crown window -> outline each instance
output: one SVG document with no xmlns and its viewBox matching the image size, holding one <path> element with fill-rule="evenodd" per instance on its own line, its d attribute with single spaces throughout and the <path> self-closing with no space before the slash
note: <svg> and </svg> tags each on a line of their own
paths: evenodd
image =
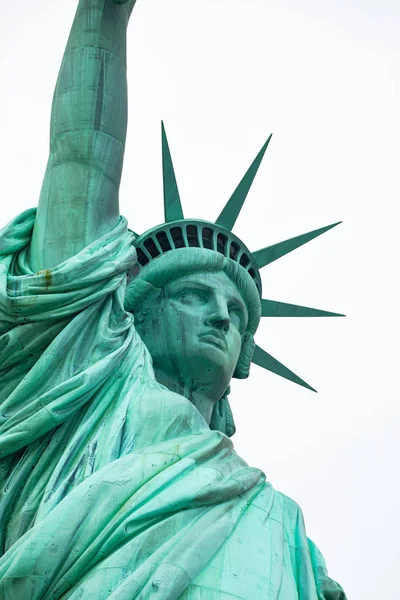
<svg viewBox="0 0 400 600">
<path fill-rule="evenodd" d="M 149 259 L 140 248 L 137 248 L 137 259 L 141 266 L 143 266 L 149 263 Z"/>
<path fill-rule="evenodd" d="M 160 252 L 152 238 L 148 238 L 148 239 L 144 241 L 144 245 L 147 251 L 148 251 L 152 258 L 154 258 L 160 255 Z"/>
<path fill-rule="evenodd" d="M 213 246 L 213 233 L 212 229 L 208 228 L 203 228 L 202 231 L 202 235 L 203 247 L 209 249 L 214 249 Z"/>
<path fill-rule="evenodd" d="M 236 242 L 232 241 L 230 247 L 230 257 L 232 260 L 236 260 L 240 250 L 240 247 Z"/>
<path fill-rule="evenodd" d="M 217 251 L 226 256 L 226 251 L 228 239 L 226 235 L 219 233 L 217 237 Z"/>
<path fill-rule="evenodd" d="M 198 247 L 200 246 L 198 236 L 198 231 L 196 226 L 194 225 L 188 225 L 186 228 L 187 237 L 189 245 L 189 246 L 194 247 Z"/>
<path fill-rule="evenodd" d="M 170 242 L 164 230 L 156 234 L 156 237 L 158 241 L 163 252 L 166 252 L 172 249 L 171 246 Z"/>
<path fill-rule="evenodd" d="M 171 228 L 170 232 L 172 237 L 175 248 L 182 248 L 186 246 L 183 236 L 182 229 L 179 227 L 173 227 L 175 228 Z"/>
<path fill-rule="evenodd" d="M 247 254 L 243 253 L 240 259 L 240 265 L 244 267 L 245 268 L 250 264 L 250 260 Z"/>
</svg>

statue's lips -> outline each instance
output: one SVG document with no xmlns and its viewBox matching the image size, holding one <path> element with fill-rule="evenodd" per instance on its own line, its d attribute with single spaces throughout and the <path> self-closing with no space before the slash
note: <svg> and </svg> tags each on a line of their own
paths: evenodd
<svg viewBox="0 0 400 600">
<path fill-rule="evenodd" d="M 225 335 L 217 330 L 207 331 L 206 333 L 199 335 L 200 339 L 223 350 L 227 350 L 227 343 Z"/>
</svg>

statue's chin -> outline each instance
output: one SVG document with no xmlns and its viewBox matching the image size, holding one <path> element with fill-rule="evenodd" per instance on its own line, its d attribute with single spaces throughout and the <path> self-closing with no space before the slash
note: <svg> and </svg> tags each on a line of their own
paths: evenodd
<svg viewBox="0 0 400 600">
<path fill-rule="evenodd" d="M 229 385 L 237 362 L 228 352 L 224 343 L 212 337 L 205 336 L 201 339 L 191 340 L 177 348 L 172 345 L 168 350 L 161 351 L 160 347 L 155 347 L 151 353 L 156 376 L 160 383 L 175 391 L 178 386 L 188 390 L 194 390 L 200 386 L 209 387 L 203 392 L 210 396 L 220 397 Z"/>
<path fill-rule="evenodd" d="M 195 382 L 200 385 L 221 388 L 223 392 L 229 384 L 232 376 L 232 369 L 227 368 L 226 357 L 220 349 L 208 349 L 206 354 L 199 353 L 194 357 L 188 358 L 185 364 L 180 371 L 179 376 L 185 380 Z"/>
</svg>

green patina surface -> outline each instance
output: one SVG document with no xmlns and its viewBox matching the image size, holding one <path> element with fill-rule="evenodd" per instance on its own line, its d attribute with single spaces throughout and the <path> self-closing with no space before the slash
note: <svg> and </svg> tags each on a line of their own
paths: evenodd
<svg viewBox="0 0 400 600">
<path fill-rule="evenodd" d="M 37 210 L 23 212 L 0 232 L 0 512 L 0 599 L 192 599 L 345 600 L 341 587 L 329 578 L 322 555 L 306 534 L 299 505 L 272 488 L 261 471 L 248 466 L 236 453 L 229 438 L 235 429 L 228 398 L 232 377 L 247 378 L 252 361 L 298 384 L 311 387 L 253 342 L 261 316 L 340 316 L 329 312 L 262 299 L 259 269 L 328 230 L 331 225 L 253 253 L 231 232 L 268 145 L 268 139 L 215 222 L 185 221 L 164 127 L 162 133 L 166 223 L 136 238 L 119 212 L 118 197 L 127 124 L 126 61 L 126 29 L 135 1 L 80 0 L 56 85 L 52 109 L 49 159 Z"/>
</svg>

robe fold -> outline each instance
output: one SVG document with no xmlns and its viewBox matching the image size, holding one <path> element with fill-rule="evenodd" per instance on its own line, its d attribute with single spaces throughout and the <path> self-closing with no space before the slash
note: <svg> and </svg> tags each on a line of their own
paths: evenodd
<svg viewBox="0 0 400 600">
<path fill-rule="evenodd" d="M 0 600 L 106 599 L 110 600 L 157 599 L 223 600 L 233 598 L 245 600 L 345 600 L 341 587 L 328 577 L 324 559 L 306 535 L 301 511 L 296 503 L 273 489 L 260 470 L 249 467 L 235 452 L 231 440 L 219 431 L 212 431 L 195 407 L 186 399 L 166 389 L 156 381 L 148 351 L 135 329 L 133 315 L 124 310 L 126 273 L 135 261 L 134 237 L 122 216 L 114 229 L 59 266 L 33 274 L 26 259 L 36 211 L 28 209 L 0 232 L 0 522 Z"/>
</svg>

